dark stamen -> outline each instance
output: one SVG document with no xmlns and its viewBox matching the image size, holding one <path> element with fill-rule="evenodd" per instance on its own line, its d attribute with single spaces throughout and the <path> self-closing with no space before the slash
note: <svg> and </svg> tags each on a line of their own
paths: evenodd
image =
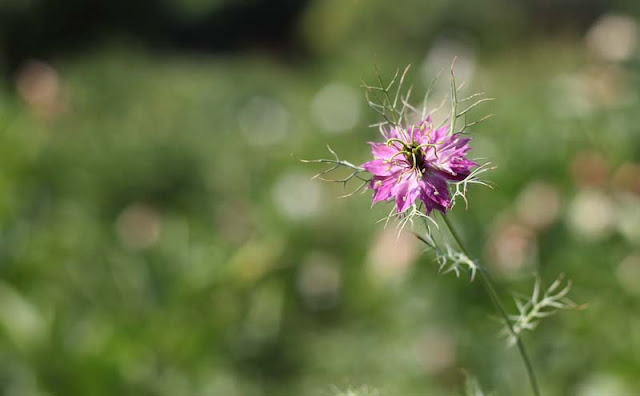
<svg viewBox="0 0 640 396">
<path fill-rule="evenodd" d="M 421 171 L 422 174 L 426 172 L 424 161 L 424 153 L 422 149 L 419 145 L 413 142 L 409 145 L 405 146 L 405 153 L 404 151 L 405 158 L 410 165 L 411 165 L 412 169 L 417 169 Z"/>
</svg>

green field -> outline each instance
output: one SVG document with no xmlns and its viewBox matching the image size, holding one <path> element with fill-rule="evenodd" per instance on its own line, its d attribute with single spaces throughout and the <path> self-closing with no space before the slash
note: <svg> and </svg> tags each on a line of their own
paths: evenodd
<svg viewBox="0 0 640 396">
<path fill-rule="evenodd" d="M 459 204 L 451 214 L 473 252 L 495 274 L 506 306 L 515 311 L 510 293 L 530 293 L 536 272 L 546 285 L 563 273 L 573 284 L 571 299 L 588 308 L 558 312 L 524 335 L 545 395 L 636 395 L 640 390 L 640 152 L 638 52 L 622 62 L 598 58 L 581 35 L 566 34 L 523 39 L 517 44 L 475 50 L 463 41 L 436 40 L 440 53 L 411 43 L 411 31 L 388 38 L 381 32 L 363 39 L 343 29 L 341 18 L 323 19 L 323 9 L 309 14 L 301 33 L 316 53 L 309 59 L 286 58 L 258 50 L 222 55 L 182 54 L 151 50 L 126 42 L 103 43 L 90 52 L 29 64 L 0 91 L 0 395 L 248 395 L 336 395 L 353 389 L 380 395 L 460 395 L 468 371 L 488 394 L 524 395 L 528 392 L 525 374 L 515 348 L 507 347 L 490 302 L 479 282 L 438 272 L 437 264 L 409 233 L 398 235 L 394 224 L 379 223 L 391 207 L 370 205 L 370 192 L 341 200 L 342 187 L 310 179 L 322 166 L 302 164 L 296 159 L 327 157 L 326 144 L 354 163 L 366 162 L 371 152 L 366 142 L 379 139 L 360 84 L 375 79 L 374 63 L 386 79 L 410 62 L 415 92 L 423 92 L 440 69 L 445 85 L 452 56 L 457 55 L 458 75 L 468 94 L 481 91 L 497 100 L 482 105 L 472 117 L 493 113 L 494 117 L 472 129 L 473 158 L 484 158 L 498 167 L 487 176 L 495 188 L 474 187 L 469 194 L 469 209 Z"/>
</svg>

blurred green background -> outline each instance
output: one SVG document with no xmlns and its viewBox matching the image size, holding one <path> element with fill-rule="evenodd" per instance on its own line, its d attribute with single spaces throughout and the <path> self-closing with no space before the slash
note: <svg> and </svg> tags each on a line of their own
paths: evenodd
<svg viewBox="0 0 640 396">
<path fill-rule="evenodd" d="M 0 394 L 5 395 L 114 395 L 329 396 L 357 389 L 377 395 L 462 395 L 466 371 L 496 395 L 528 395 L 526 376 L 516 351 L 497 335 L 501 327 L 479 282 L 439 273 L 430 253 L 424 253 L 411 235 L 377 222 L 390 208 L 370 206 L 369 193 L 341 200 L 342 187 L 310 180 L 322 167 L 300 164 L 295 158 L 327 157 L 326 143 L 355 164 L 370 157 L 367 141 L 379 138 L 367 125 L 377 120 L 367 107 L 359 82 L 374 80 L 374 63 L 388 79 L 396 68 L 412 63 L 411 78 L 418 93 L 457 56 L 456 73 L 468 93 L 482 91 L 496 98 L 473 115 L 496 114 L 473 130 L 473 157 L 491 160 L 498 168 L 488 176 L 495 189 L 472 188 L 468 211 L 460 204 L 451 214 L 474 253 L 496 276 L 506 304 L 515 311 L 510 292 L 529 293 L 536 273 L 548 284 L 563 272 L 573 283 L 572 300 L 589 305 L 585 311 L 562 311 L 525 336 L 545 395 L 640 395 L 640 106 L 639 7 L 635 0 L 460 1 L 311 0 L 307 1 L 157 0 L 102 1 L 4 0 L 0 3 L 0 328 Z"/>
</svg>

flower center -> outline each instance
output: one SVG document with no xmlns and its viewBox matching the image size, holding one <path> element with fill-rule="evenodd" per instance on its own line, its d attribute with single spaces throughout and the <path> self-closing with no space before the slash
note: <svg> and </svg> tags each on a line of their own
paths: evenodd
<svg viewBox="0 0 640 396">
<path fill-rule="evenodd" d="M 412 170 L 417 169 L 422 173 L 426 173 L 426 168 L 424 158 L 424 153 L 421 146 L 416 143 L 415 141 L 410 144 L 405 146 L 403 150 L 405 158 L 410 165 Z"/>
<path fill-rule="evenodd" d="M 437 159 L 436 144 L 432 143 L 419 144 L 413 140 L 410 144 L 398 138 L 391 138 L 387 140 L 386 145 L 389 146 L 396 144 L 395 148 L 399 150 L 386 162 L 390 162 L 400 155 L 404 157 L 407 162 L 411 167 L 411 171 L 418 170 L 423 174 L 427 172 L 427 167 L 425 161 L 425 153 L 423 149 L 433 147 L 435 155 Z M 397 144 L 398 144 L 402 147 L 398 148 Z"/>
</svg>

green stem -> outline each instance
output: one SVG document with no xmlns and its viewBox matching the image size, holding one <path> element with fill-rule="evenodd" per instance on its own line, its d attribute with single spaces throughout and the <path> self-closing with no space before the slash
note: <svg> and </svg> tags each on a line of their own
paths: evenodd
<svg viewBox="0 0 640 396">
<path fill-rule="evenodd" d="M 479 271 L 481 280 L 491 299 L 494 305 L 502 317 L 509 331 L 516 341 L 517 346 L 524 363 L 534 395 L 536 396 L 540 396 L 540 393 L 536 378 L 535 372 L 523 342 L 512 326 L 506 311 L 501 302 L 494 286 L 494 283 L 489 273 L 480 267 Z M 462 242 L 457 232 L 446 215 L 441 215 L 451 234 L 462 251 L 467 257 L 471 257 Z"/>
</svg>

